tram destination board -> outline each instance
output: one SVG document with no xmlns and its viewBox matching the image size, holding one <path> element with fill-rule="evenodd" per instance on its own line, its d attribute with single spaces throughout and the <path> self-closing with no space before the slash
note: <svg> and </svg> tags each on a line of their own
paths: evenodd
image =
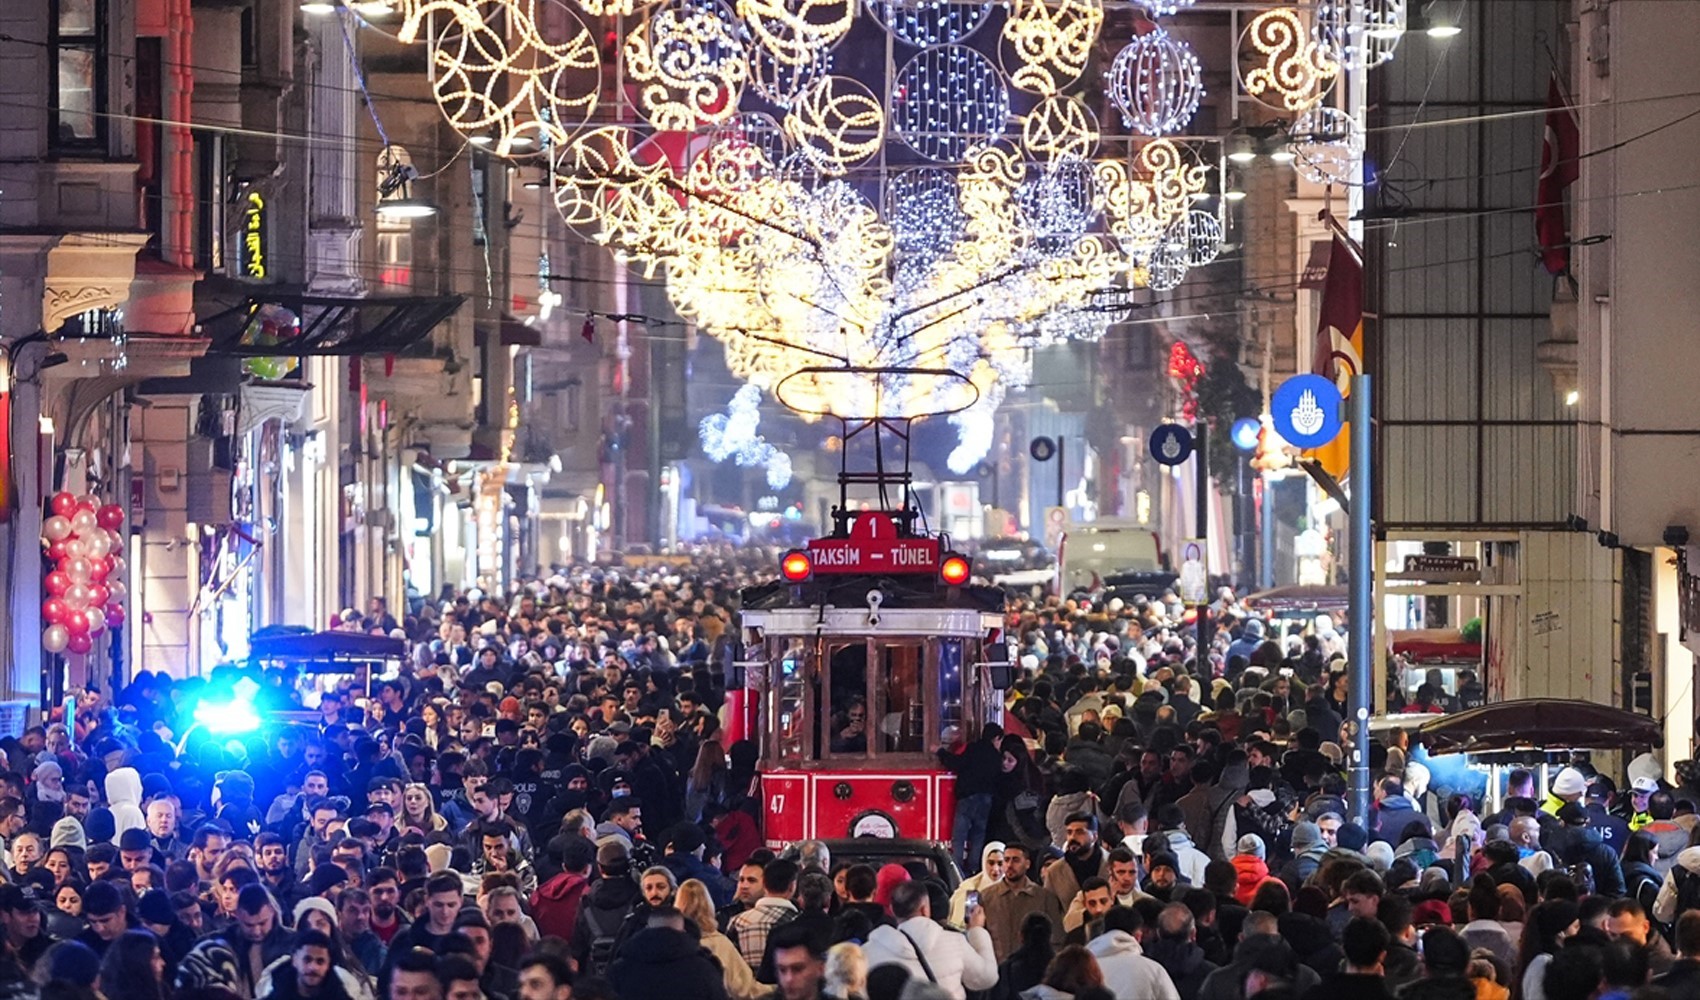
<svg viewBox="0 0 1700 1000">
<path fill-rule="evenodd" d="M 808 542 L 807 549 L 815 574 L 853 575 L 858 574 L 936 574 L 941 565 L 941 546 L 936 538 L 906 537 L 899 534 L 890 516 L 877 512 L 863 512 L 858 516 L 847 537 L 814 538 Z"/>
</svg>

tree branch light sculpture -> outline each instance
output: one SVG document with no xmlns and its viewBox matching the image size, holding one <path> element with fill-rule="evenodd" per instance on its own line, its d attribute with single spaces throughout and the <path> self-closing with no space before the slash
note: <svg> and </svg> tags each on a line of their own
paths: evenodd
<svg viewBox="0 0 1700 1000">
<path fill-rule="evenodd" d="M 866 377 L 791 379 L 784 402 L 802 413 L 897 417 L 948 413 L 960 436 L 949 466 L 960 473 L 981 460 L 992 440 L 989 417 L 1009 389 L 1029 381 L 1034 346 L 1098 337 L 1129 314 L 1134 289 L 1173 289 L 1220 251 L 1223 225 L 1202 201 L 1216 154 L 1160 137 L 1187 129 L 1203 95 L 1203 68 L 1189 46 L 1159 25 L 1119 52 L 1106 87 L 1130 128 L 1152 137 L 1100 151 L 1099 127 L 1078 80 L 1097 51 L 1104 0 L 602 0 L 401 0 L 404 39 L 430 43 L 439 101 L 456 129 L 493 136 L 490 153 L 527 156 L 523 135 L 548 151 L 552 199 L 564 221 L 645 275 L 661 277 L 674 310 L 723 344 L 731 371 L 747 383 L 729 410 L 701 428 L 714 452 L 772 467 L 753 424 L 759 397 L 804 368 L 834 367 Z M 1315 15 L 1280 7 L 1256 18 L 1244 37 L 1238 75 L 1248 95 L 1292 114 L 1315 108 L 1352 56 L 1320 34 Z M 580 82 L 599 49 L 584 24 L 615 26 L 626 87 L 613 111 L 586 125 L 597 90 Z M 1326 0 L 1359 18 L 1403 0 Z M 1339 124 L 1319 108 L 1309 139 L 1327 144 Z M 871 58 L 877 31 L 901 50 L 894 60 Z M 1189 0 L 1148 0 L 1146 11 L 1157 16 L 1190 6 Z M 920 378 L 916 371 L 949 371 L 960 379 Z"/>
</svg>

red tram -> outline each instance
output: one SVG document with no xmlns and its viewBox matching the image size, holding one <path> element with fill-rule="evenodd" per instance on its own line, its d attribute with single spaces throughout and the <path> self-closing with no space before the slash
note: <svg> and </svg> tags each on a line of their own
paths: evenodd
<svg viewBox="0 0 1700 1000">
<path fill-rule="evenodd" d="M 841 499 L 830 535 L 784 554 L 778 580 L 744 591 L 741 619 L 745 703 L 759 746 L 765 840 L 776 849 L 803 839 L 874 837 L 950 841 L 954 815 L 954 777 L 937 758 L 936 748 L 977 738 L 984 721 L 1001 721 L 1003 702 L 995 680 L 1007 685 L 1003 638 L 1004 595 L 1001 589 L 973 584 L 969 560 L 948 550 L 948 539 L 916 529 L 922 513 L 914 506 L 883 504 L 886 509 L 850 511 L 847 485 L 867 482 L 908 497 L 908 461 L 900 471 L 840 472 Z M 869 428 L 908 440 L 908 423 L 874 418 L 846 431 L 847 441 Z"/>
</svg>

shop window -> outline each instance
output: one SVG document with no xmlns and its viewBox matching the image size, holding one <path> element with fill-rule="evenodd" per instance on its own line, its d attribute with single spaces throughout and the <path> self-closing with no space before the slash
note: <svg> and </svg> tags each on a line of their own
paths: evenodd
<svg viewBox="0 0 1700 1000">
<path fill-rule="evenodd" d="M 51 136 L 53 148 L 62 151 L 96 151 L 104 145 L 106 107 L 103 26 L 105 22 L 105 0 L 53 0 L 54 15 L 50 23 L 50 48 L 53 66 L 55 120 Z"/>
</svg>

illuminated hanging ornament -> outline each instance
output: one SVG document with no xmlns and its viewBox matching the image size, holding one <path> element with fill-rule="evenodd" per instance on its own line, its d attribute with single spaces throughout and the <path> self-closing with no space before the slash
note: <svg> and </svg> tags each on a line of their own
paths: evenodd
<svg viewBox="0 0 1700 1000">
<path fill-rule="evenodd" d="M 1079 77 L 1091 56 L 1104 16 L 1102 0 L 1014 0 L 1002 30 L 1003 38 L 1013 52 L 1016 65 L 1004 62 L 1012 84 L 1019 89 L 1044 96 L 1055 94 Z"/>
<path fill-rule="evenodd" d="M 748 79 L 749 69 L 741 26 L 730 10 L 716 0 L 671 0 L 628 34 L 624 47 L 626 75 L 637 88 L 637 103 L 645 118 L 660 131 L 691 131 L 701 125 L 723 121 L 737 113 L 739 97 Z"/>
<path fill-rule="evenodd" d="M 1350 182 L 1364 149 L 1364 138 L 1362 130 L 1353 116 L 1338 108 L 1324 105 L 1305 112 L 1294 121 L 1289 131 L 1295 171 L 1314 184 L 1342 184 Z"/>
<path fill-rule="evenodd" d="M 716 463 L 731 460 L 739 467 L 764 469 L 769 488 L 782 489 L 789 485 L 793 472 L 790 458 L 757 433 L 761 417 L 759 409 L 762 393 L 755 385 L 744 385 L 735 393 L 725 413 L 712 414 L 702 420 L 699 426 L 699 437 L 707 457 Z"/>
<path fill-rule="evenodd" d="M 1223 232 L 1221 224 L 1217 217 L 1208 212 L 1193 208 L 1186 216 L 1186 262 L 1189 267 L 1195 268 L 1209 264 L 1217 258 L 1222 248 Z"/>
<path fill-rule="evenodd" d="M 758 47 L 780 63 L 791 66 L 807 66 L 823 52 L 839 42 L 849 31 L 857 11 L 857 0 L 737 0 L 737 12 Z"/>
<path fill-rule="evenodd" d="M 434 95 L 451 126 L 464 137 L 483 140 L 491 151 L 500 156 L 528 154 L 566 142 L 572 130 L 587 121 L 595 108 L 599 89 L 599 57 L 595 40 L 583 24 L 566 9 L 549 12 L 550 37 L 565 39 L 557 44 L 544 38 L 539 22 L 538 0 L 467 0 L 463 3 L 429 5 L 428 11 L 444 15 L 434 36 L 428 40 L 427 56 Z M 423 13 L 411 12 L 404 26 L 404 37 L 413 37 Z"/>
<path fill-rule="evenodd" d="M 875 154 L 884 143 L 885 119 L 880 103 L 866 86 L 851 77 L 832 75 L 817 80 L 800 95 L 784 119 L 785 134 L 810 163 L 824 174 L 838 176 Z"/>
<path fill-rule="evenodd" d="M 937 168 L 917 168 L 898 174 L 886 187 L 886 217 L 890 222 L 898 255 L 900 273 L 923 271 L 947 254 L 961 236 L 966 220 L 959 206 L 959 190 L 955 177 L 948 171 Z"/>
<path fill-rule="evenodd" d="M 1290 8 L 1276 8 L 1259 14 L 1245 29 L 1240 40 L 1237 68 L 1242 88 L 1246 94 L 1267 107 L 1288 112 L 1301 112 L 1320 103 L 1338 77 L 1342 66 L 1310 33 L 1296 11 Z"/>
<path fill-rule="evenodd" d="M 1116 55 L 1109 73 L 1110 96 L 1119 109 L 1128 128 L 1145 135 L 1158 136 L 1182 130 L 1192 121 L 1204 93 L 1201 64 L 1188 44 L 1171 36 L 1164 29 L 1158 28 L 1134 39 Z"/>
<path fill-rule="evenodd" d="M 867 7 L 895 38 L 920 48 L 958 42 L 980 27 L 989 17 L 996 4 L 971 0 L 868 0 Z"/>
<path fill-rule="evenodd" d="M 1322 0 L 1316 10 L 1316 33 L 1318 42 L 1335 62 L 1349 70 L 1367 69 L 1382 65 L 1393 58 L 1395 50 L 1407 27 L 1407 0 Z"/>
<path fill-rule="evenodd" d="M 1077 97 L 1066 95 L 1055 95 L 1041 101 L 1022 120 L 1022 143 L 1034 157 L 1049 160 L 1067 156 L 1088 159 L 1097 152 L 1100 136 L 1097 119 L 1089 107 Z"/>
<path fill-rule="evenodd" d="M 833 56 L 830 47 L 814 53 L 805 63 L 793 64 L 780 60 L 764 47 L 754 46 L 749 58 L 750 87 L 764 100 L 780 109 L 788 109 L 795 101 L 797 96 L 816 80 L 832 72 Z"/>
<path fill-rule="evenodd" d="M 997 68 L 985 55 L 964 46 L 946 45 L 927 49 L 913 56 L 897 74 L 892 85 L 890 121 L 893 132 L 919 154 L 931 160 L 948 163 L 960 163 L 969 146 L 1003 134 L 1009 117 L 1009 97 Z"/>
</svg>

